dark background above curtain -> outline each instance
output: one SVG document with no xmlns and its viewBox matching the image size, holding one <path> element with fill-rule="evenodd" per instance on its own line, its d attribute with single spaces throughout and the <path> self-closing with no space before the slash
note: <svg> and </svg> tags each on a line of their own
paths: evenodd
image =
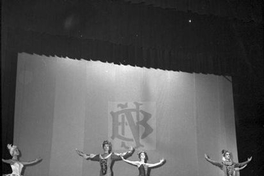
<svg viewBox="0 0 264 176">
<path fill-rule="evenodd" d="M 185 12 L 190 11 L 194 13 L 203 14 L 207 15 L 209 14 L 222 17 L 226 17 L 230 19 L 236 19 L 241 20 L 246 22 L 250 21 L 261 22 L 262 20 L 262 14 L 261 16 L 262 10 L 262 1 L 260 0 L 251 0 L 253 1 L 245 0 L 210 0 L 212 1 L 206 0 L 176 0 L 178 1 L 172 0 L 165 0 L 167 1 L 161 0 L 125 0 L 125 1 L 133 3 L 140 3 L 146 5 L 168 9 L 174 9 L 178 11 L 183 11 Z"/>
</svg>

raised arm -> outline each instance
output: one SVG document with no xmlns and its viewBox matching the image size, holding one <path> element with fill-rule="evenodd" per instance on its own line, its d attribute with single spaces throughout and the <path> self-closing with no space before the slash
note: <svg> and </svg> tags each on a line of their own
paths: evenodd
<svg viewBox="0 0 264 176">
<path fill-rule="evenodd" d="M 37 163 L 41 161 L 43 159 L 38 158 L 32 161 L 20 162 L 24 165 L 29 165 Z"/>
<path fill-rule="evenodd" d="M 80 156 L 87 160 L 96 160 L 97 162 L 96 155 L 94 154 L 86 154 L 81 151 L 77 149 L 76 148 L 76 153 Z"/>
<path fill-rule="evenodd" d="M 221 170 L 222 168 L 222 164 L 218 162 L 211 160 L 209 156 L 206 154 L 205 155 L 205 159 L 210 163 L 220 168 Z"/>
<path fill-rule="evenodd" d="M 122 157 L 125 159 L 126 159 L 131 156 L 132 156 L 133 152 L 134 154 L 135 149 L 132 147 L 130 147 L 128 151 L 124 153 L 122 153 Z"/>
<path fill-rule="evenodd" d="M 113 158 L 116 160 L 121 160 L 123 156 L 124 159 L 126 159 L 131 156 L 132 156 L 133 152 L 134 154 L 135 149 L 133 147 L 129 147 L 131 148 L 126 152 L 122 153 L 114 153 Z"/>
<path fill-rule="evenodd" d="M 247 164 L 252 160 L 252 157 L 251 157 L 249 158 L 248 159 L 248 160 L 244 162 L 240 163 L 235 163 L 235 167 L 242 167 Z"/>
<path fill-rule="evenodd" d="M 139 164 L 139 162 L 137 161 L 132 161 L 125 159 L 121 156 L 121 159 L 125 162 L 129 164 L 134 166 L 138 166 Z"/>
<path fill-rule="evenodd" d="M 151 164 L 149 163 L 147 164 L 149 168 L 151 168 L 158 167 L 164 164 L 165 164 L 166 160 L 165 159 L 161 159 L 158 163 Z"/>
</svg>

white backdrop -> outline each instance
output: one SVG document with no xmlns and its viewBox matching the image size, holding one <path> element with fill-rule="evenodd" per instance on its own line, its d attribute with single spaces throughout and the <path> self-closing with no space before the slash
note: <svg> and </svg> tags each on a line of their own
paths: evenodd
<svg viewBox="0 0 264 176">
<path fill-rule="evenodd" d="M 107 139 L 113 142 L 115 151 L 120 152 L 126 151 L 125 147 L 131 145 L 137 148 L 135 153 L 129 160 L 138 160 L 137 151 L 142 150 L 147 151 L 150 163 L 157 162 L 162 158 L 168 160 L 164 166 L 152 170 L 151 175 L 155 176 L 169 176 L 173 175 L 186 176 L 221 176 L 221 170 L 204 161 L 204 153 L 208 154 L 213 160 L 221 161 L 221 150 L 226 149 L 232 151 L 236 162 L 237 160 L 237 152 L 232 92 L 232 83 L 227 79 L 221 76 L 176 72 L 117 65 L 92 61 L 77 60 L 66 58 L 50 57 L 20 53 L 18 57 L 15 116 L 14 143 L 20 148 L 22 155 L 20 160 L 30 160 L 39 157 L 44 158 L 41 163 L 26 168 L 24 175 L 29 176 L 88 176 L 99 175 L 99 163 L 84 160 L 75 153 L 75 147 L 87 153 L 102 153 L 101 143 Z M 114 168 L 115 176 L 134 176 L 138 174 L 137 168 L 120 161 L 115 163 Z"/>
</svg>

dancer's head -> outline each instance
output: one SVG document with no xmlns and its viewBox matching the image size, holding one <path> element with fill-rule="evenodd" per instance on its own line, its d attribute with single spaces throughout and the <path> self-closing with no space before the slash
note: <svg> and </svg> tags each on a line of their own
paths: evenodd
<svg viewBox="0 0 264 176">
<path fill-rule="evenodd" d="M 112 150 L 112 146 L 111 142 L 110 142 L 106 140 L 105 140 L 102 145 L 104 151 L 108 152 L 109 154 Z"/>
<path fill-rule="evenodd" d="M 7 147 L 9 150 L 11 156 L 18 156 L 20 153 L 17 146 L 9 144 L 8 143 Z"/>
<path fill-rule="evenodd" d="M 148 159 L 148 156 L 146 152 L 144 151 L 140 151 L 138 154 L 138 156 L 140 160 L 144 160 L 146 163 Z"/>
<path fill-rule="evenodd" d="M 222 150 L 222 154 L 223 158 L 222 157 L 223 161 L 232 161 L 232 153 L 226 150 Z"/>
</svg>

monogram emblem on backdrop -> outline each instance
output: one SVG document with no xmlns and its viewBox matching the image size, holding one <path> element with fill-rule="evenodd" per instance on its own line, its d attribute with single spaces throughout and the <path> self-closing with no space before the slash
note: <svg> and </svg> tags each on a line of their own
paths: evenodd
<svg viewBox="0 0 264 176">
<path fill-rule="evenodd" d="M 153 114 L 155 110 L 155 106 L 150 103 L 141 103 L 135 102 L 131 103 L 125 102 L 127 103 L 114 103 L 115 110 L 110 111 L 110 117 L 109 121 L 111 126 L 111 131 L 109 131 L 111 139 L 115 142 L 116 140 L 116 145 L 119 145 L 118 148 L 122 149 L 128 149 L 131 144 L 136 148 L 146 148 L 147 144 L 145 140 L 152 139 L 152 144 L 149 144 L 153 146 L 153 142 L 155 143 L 155 139 L 154 142 L 152 138 L 156 139 L 154 135 L 155 121 Z"/>
</svg>

